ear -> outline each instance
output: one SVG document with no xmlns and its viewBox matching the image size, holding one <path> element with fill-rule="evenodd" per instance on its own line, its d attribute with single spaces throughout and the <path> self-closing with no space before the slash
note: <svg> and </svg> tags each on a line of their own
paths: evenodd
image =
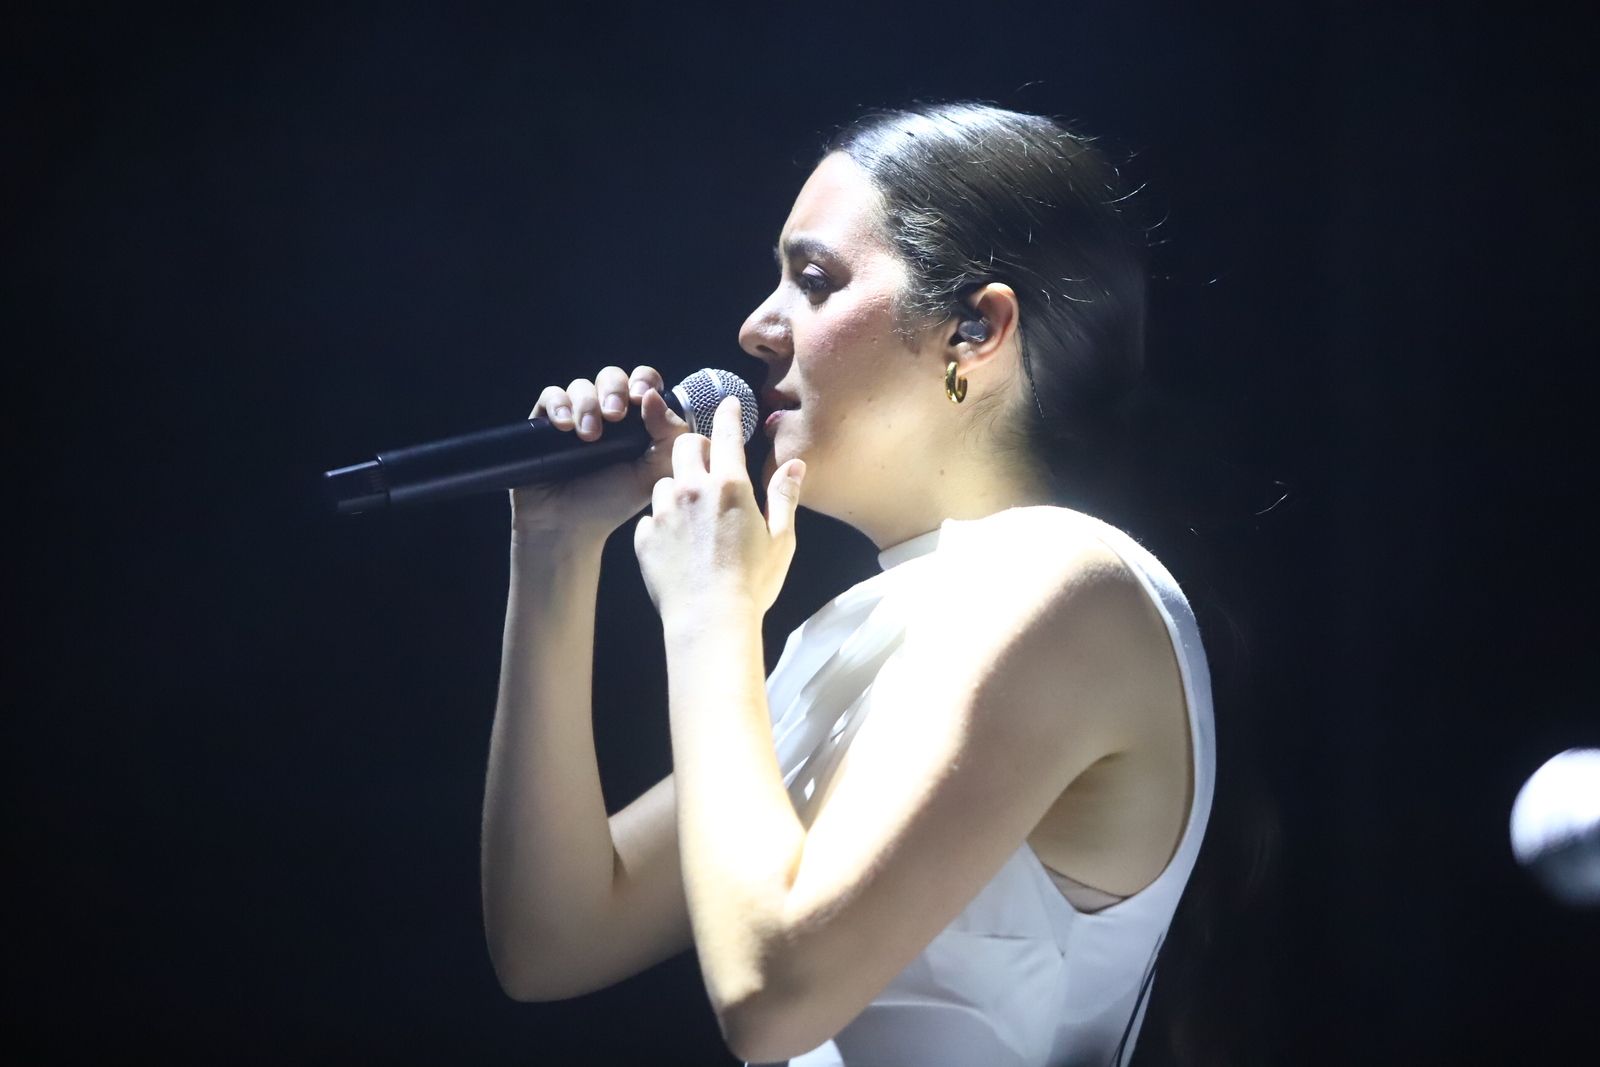
<svg viewBox="0 0 1600 1067">
<path fill-rule="evenodd" d="M 944 352 L 944 360 L 955 359 L 958 363 L 958 373 L 963 376 L 980 372 L 1019 343 L 1019 304 L 1014 290 L 1003 282 L 992 282 L 985 285 L 967 298 L 966 305 L 984 319 L 988 335 L 981 341 L 969 340 L 958 332 L 959 319 L 953 318 L 949 321 Z"/>
</svg>

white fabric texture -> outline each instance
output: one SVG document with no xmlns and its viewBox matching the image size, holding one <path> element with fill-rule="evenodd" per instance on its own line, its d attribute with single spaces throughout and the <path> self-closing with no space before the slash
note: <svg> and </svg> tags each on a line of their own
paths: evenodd
<svg viewBox="0 0 1600 1067">
<path fill-rule="evenodd" d="M 796 812 L 808 827 L 841 756 L 870 710 L 873 679 L 900 643 L 923 597 L 936 596 L 967 561 L 997 549 L 1046 557 L 1062 549 L 1064 531 L 1084 531 L 1103 540 L 1137 573 L 1165 622 L 1179 663 L 1189 718 L 1194 788 L 1192 806 L 1176 853 L 1152 885 L 1096 913 L 1079 913 L 1062 894 L 1026 841 L 962 912 L 834 1038 L 786 1063 L 793 1067 L 1122 1067 L 1130 1058 L 1143 1021 L 1160 947 L 1196 859 L 1211 808 L 1215 766 L 1214 723 L 1208 666 L 1190 604 L 1166 568 L 1129 534 L 1087 514 L 1056 506 L 1021 506 L 975 520 L 946 520 L 938 527 L 880 552 L 880 572 L 839 595 L 791 633 L 766 685 L 777 756 Z"/>
</svg>

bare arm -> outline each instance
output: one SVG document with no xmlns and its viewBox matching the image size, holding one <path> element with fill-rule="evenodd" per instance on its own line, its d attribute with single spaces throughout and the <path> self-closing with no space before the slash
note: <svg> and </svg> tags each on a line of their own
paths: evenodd
<svg viewBox="0 0 1600 1067">
<path fill-rule="evenodd" d="M 513 492 L 513 526 L 500 684 L 485 787 L 481 857 L 484 921 L 491 961 L 506 993 L 523 1000 L 558 1000 L 602 988 L 690 947 L 691 936 L 678 859 L 675 791 L 670 774 L 614 816 L 607 818 L 595 751 L 592 718 L 595 610 L 602 553 L 609 533 L 643 506 L 670 449 L 653 448 L 632 467 L 617 465 L 555 488 Z M 625 398 L 630 381 L 619 368 L 605 368 L 592 385 L 582 380 L 546 390 L 533 414 L 551 409 L 556 426 L 570 429 L 607 394 Z M 643 405 L 645 421 L 657 441 L 668 441 L 685 427 L 654 392 Z M 659 373 L 642 366 L 633 375 L 635 404 L 644 387 L 660 388 Z M 626 406 L 600 423 L 626 417 Z M 592 441 L 599 429 L 579 435 Z"/>
<path fill-rule="evenodd" d="M 559 1000 L 602 989 L 690 948 L 692 936 L 679 855 L 675 782 L 670 773 L 608 820 L 605 815 L 591 725 L 591 666 L 601 535 L 596 544 L 545 544 L 537 538 L 513 544 L 500 696 L 491 743 L 482 843 L 483 908 L 490 955 L 503 989 L 518 1000 Z"/>
</svg>

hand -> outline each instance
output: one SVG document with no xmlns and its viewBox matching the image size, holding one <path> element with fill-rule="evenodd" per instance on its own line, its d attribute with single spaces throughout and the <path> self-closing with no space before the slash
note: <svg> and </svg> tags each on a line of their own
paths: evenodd
<svg viewBox="0 0 1600 1067">
<path fill-rule="evenodd" d="M 726 605 L 727 598 L 752 605 L 762 616 L 774 602 L 789 569 L 795 549 L 794 521 L 805 463 L 794 458 L 775 471 L 768 488 L 766 517 L 758 509 L 746 464 L 738 398 L 728 396 L 715 411 L 711 437 L 687 432 L 673 441 L 672 476 L 657 480 L 651 496 L 652 511 L 635 525 L 635 551 L 651 598 L 665 622 Z"/>
<path fill-rule="evenodd" d="M 626 418 L 636 404 L 653 443 L 633 462 L 611 464 L 569 481 L 511 490 L 513 530 L 519 534 L 534 530 L 592 531 L 604 538 L 649 503 L 651 487 L 673 469 L 670 442 L 688 430 L 688 424 L 665 404 L 663 379 L 655 368 L 639 365 L 629 377 L 620 367 L 607 366 L 592 381 L 577 378 L 565 389 L 553 385 L 544 389 L 528 418 L 545 416 L 557 430 L 576 430 L 580 439 L 590 442 L 600 439 L 604 424 Z M 593 429 L 581 428 L 585 415 L 594 417 Z M 606 400 L 613 401 L 614 410 L 606 410 Z"/>
</svg>

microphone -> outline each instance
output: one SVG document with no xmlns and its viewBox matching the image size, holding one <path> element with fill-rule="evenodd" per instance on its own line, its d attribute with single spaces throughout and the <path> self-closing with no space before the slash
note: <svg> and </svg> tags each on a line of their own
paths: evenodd
<svg viewBox="0 0 1600 1067">
<path fill-rule="evenodd" d="M 408 447 L 379 452 L 374 460 L 326 471 L 321 480 L 329 505 L 339 514 L 353 514 L 398 506 L 430 503 L 466 495 L 569 480 L 609 464 L 635 459 L 649 447 L 652 438 L 640 417 L 606 424 L 601 439 L 587 443 L 574 432 L 559 430 L 542 416 L 508 425 Z M 663 397 L 670 408 L 689 424 L 690 432 L 710 434 L 716 407 L 729 395 L 739 397 L 743 440 L 748 444 L 757 426 L 757 400 L 752 389 L 739 375 L 708 367 L 688 376 Z"/>
</svg>

